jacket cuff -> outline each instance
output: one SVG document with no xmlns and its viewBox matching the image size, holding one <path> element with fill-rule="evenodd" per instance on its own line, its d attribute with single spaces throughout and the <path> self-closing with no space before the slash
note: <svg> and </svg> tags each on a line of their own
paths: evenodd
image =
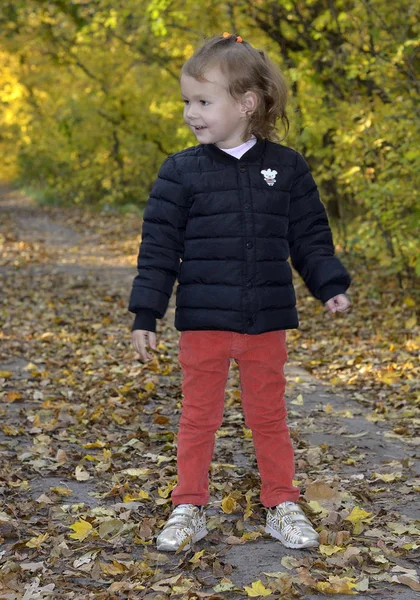
<svg viewBox="0 0 420 600">
<path fill-rule="evenodd" d="M 156 319 L 155 315 L 153 311 L 148 309 L 142 309 L 137 311 L 132 328 L 132 331 L 137 330 L 144 330 L 154 332 L 156 331 Z"/>
<path fill-rule="evenodd" d="M 342 284 L 327 284 L 320 289 L 319 293 L 319 297 L 321 301 L 325 304 L 328 300 L 340 294 L 345 294 L 348 287 Z"/>
</svg>

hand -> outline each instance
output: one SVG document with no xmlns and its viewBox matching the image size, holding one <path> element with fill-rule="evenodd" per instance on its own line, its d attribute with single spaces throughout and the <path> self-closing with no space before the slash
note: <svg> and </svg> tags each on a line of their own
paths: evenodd
<svg viewBox="0 0 420 600">
<path fill-rule="evenodd" d="M 146 351 L 146 345 L 155 350 L 156 348 L 156 333 L 145 330 L 134 330 L 132 333 L 132 344 L 134 349 L 140 356 L 141 361 L 145 362 L 153 358 L 153 355 Z"/>
<path fill-rule="evenodd" d="M 343 312 L 347 310 L 350 306 L 350 302 L 348 298 L 345 294 L 340 294 L 335 296 L 327 301 L 325 305 L 330 313 Z"/>
</svg>

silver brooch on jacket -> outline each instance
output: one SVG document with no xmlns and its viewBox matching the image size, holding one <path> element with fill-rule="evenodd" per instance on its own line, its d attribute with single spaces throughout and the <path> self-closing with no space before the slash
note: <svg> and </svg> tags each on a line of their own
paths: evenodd
<svg viewBox="0 0 420 600">
<path fill-rule="evenodd" d="M 277 170 L 266 169 L 268 170 L 262 170 L 261 173 L 264 177 L 265 182 L 270 186 L 272 186 L 276 183 L 276 179 L 275 178 L 277 174 Z"/>
</svg>

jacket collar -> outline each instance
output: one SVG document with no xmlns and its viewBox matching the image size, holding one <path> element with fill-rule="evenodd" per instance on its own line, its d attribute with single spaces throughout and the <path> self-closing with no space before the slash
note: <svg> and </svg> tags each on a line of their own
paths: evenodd
<svg viewBox="0 0 420 600">
<path fill-rule="evenodd" d="M 258 138 L 256 144 L 251 148 L 239 159 L 228 154 L 213 144 L 203 144 L 202 146 L 205 154 L 212 158 L 214 160 L 218 162 L 232 165 L 238 163 L 252 163 L 259 162 L 265 153 L 266 147 L 266 140 L 264 139 Z"/>
</svg>

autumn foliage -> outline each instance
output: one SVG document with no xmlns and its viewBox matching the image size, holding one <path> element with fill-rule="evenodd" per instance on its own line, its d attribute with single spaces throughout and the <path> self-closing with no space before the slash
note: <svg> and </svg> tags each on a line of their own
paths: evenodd
<svg viewBox="0 0 420 600">
<path fill-rule="evenodd" d="M 418 35 L 415 0 L 403 0 L 396 6 L 384 0 L 316 2 L 244 1 L 228 2 L 169 2 L 160 0 L 84 1 L 3 0 L 0 10 L 0 106 L 2 178 L 17 179 L 39 198 L 50 202 L 95 204 L 107 209 L 116 205 L 132 211 L 142 208 L 160 163 L 166 155 L 196 142 L 182 124 L 178 78 L 180 67 L 203 37 L 234 29 L 257 47 L 264 47 L 285 72 L 292 93 L 289 113 L 292 129 L 286 143 L 303 152 L 313 170 L 342 248 L 364 259 L 377 261 L 385 273 L 396 274 L 400 287 L 411 287 L 420 270 L 418 239 L 418 148 L 420 144 L 418 110 Z"/>
</svg>

